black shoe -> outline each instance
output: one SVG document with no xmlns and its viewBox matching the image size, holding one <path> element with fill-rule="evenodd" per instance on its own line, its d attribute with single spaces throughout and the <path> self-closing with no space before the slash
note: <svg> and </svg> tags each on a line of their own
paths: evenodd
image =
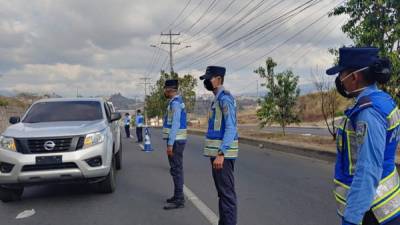
<svg viewBox="0 0 400 225">
<path fill-rule="evenodd" d="M 173 197 L 166 199 L 166 203 L 173 203 L 177 200 L 174 195 Z"/>
<path fill-rule="evenodd" d="M 181 202 L 177 202 L 169 203 L 162 208 L 165 210 L 171 210 L 175 209 L 184 208 L 184 203 L 183 201 Z"/>
</svg>

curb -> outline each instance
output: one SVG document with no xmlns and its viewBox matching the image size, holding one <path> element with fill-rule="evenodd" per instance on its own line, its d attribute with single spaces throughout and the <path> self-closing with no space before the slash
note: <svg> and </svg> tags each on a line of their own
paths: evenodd
<svg viewBox="0 0 400 225">
<path fill-rule="evenodd" d="M 336 152 L 324 151 L 326 150 L 315 148 L 299 147 L 288 145 L 283 144 L 270 141 L 262 140 L 246 137 L 239 137 L 239 143 L 247 144 L 253 146 L 257 147 L 269 149 L 276 151 L 282 152 L 299 155 L 323 160 L 333 162 L 336 160 Z M 204 136 L 206 131 L 188 129 L 188 133 L 190 134 Z"/>
</svg>

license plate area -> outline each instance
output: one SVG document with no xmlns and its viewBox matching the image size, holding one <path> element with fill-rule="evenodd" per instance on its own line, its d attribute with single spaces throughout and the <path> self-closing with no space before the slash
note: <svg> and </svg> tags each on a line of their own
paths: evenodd
<svg viewBox="0 0 400 225">
<path fill-rule="evenodd" d="M 36 158 L 36 165 L 43 165 L 58 164 L 62 164 L 62 156 L 39 156 L 37 157 Z"/>
</svg>

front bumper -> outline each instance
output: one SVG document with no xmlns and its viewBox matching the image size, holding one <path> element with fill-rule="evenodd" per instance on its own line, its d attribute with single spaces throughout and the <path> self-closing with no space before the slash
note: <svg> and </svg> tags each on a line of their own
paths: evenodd
<svg viewBox="0 0 400 225">
<path fill-rule="evenodd" d="M 84 149 L 71 152 L 38 154 L 23 154 L 7 150 L 0 149 L 0 163 L 6 163 L 14 165 L 12 169 L 9 173 L 0 172 L 0 184 L 23 184 L 38 183 L 77 180 L 96 178 L 105 176 L 109 173 L 111 161 L 107 153 L 107 146 L 105 141 L 103 143 Z M 44 168 L 36 169 L 36 156 L 62 156 L 62 161 L 63 165 L 69 165 L 69 166 L 53 168 Z M 84 161 L 96 157 L 101 157 L 103 165 L 95 167 L 91 167 L 86 161 Z M 29 166 L 29 170 L 25 169 Z"/>
</svg>

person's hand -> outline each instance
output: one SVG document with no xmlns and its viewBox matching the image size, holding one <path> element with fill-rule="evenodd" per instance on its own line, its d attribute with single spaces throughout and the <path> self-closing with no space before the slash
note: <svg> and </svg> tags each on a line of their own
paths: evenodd
<svg viewBox="0 0 400 225">
<path fill-rule="evenodd" d="M 217 170 L 219 170 L 223 168 L 224 159 L 224 155 L 218 155 L 213 162 L 213 168 Z"/>
<path fill-rule="evenodd" d="M 173 156 L 173 146 L 169 146 L 168 144 L 167 149 L 166 151 L 168 156 L 171 157 Z"/>
</svg>

